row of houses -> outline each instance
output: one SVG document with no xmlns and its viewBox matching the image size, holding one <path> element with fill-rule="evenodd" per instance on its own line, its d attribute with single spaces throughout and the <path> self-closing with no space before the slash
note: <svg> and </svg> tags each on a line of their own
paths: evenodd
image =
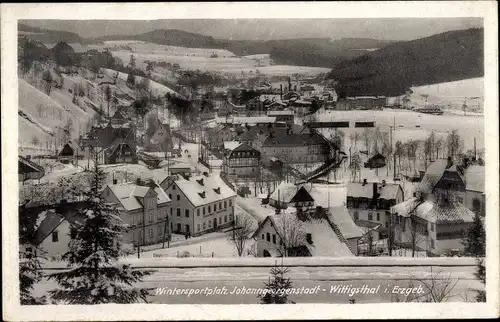
<svg viewBox="0 0 500 322">
<path fill-rule="evenodd" d="M 349 216 L 349 227 L 351 221 L 361 233 L 357 235 L 355 244 L 352 240 L 350 250 L 356 249 L 355 245 L 361 241 L 376 244 L 378 240 L 392 237 L 394 247 L 414 248 L 418 251 L 425 251 L 429 257 L 459 252 L 463 248 L 462 241 L 475 216 L 484 216 L 485 205 L 484 184 L 484 167 L 473 165 L 463 169 L 447 160 L 437 160 L 430 166 L 418 188 L 415 196 L 405 196 L 401 184 L 381 182 L 352 182 L 345 185 L 345 196 L 339 196 L 339 190 L 320 184 L 305 184 L 297 185 L 289 183 L 281 183 L 269 197 L 269 204 L 276 209 L 276 215 L 270 214 L 269 219 L 264 222 L 256 233 L 258 256 L 286 256 L 281 240 L 284 234 L 280 217 L 282 212 L 297 219 L 313 217 L 323 222 L 322 226 L 335 230 L 335 221 L 341 219 L 346 223 L 345 214 Z M 324 237 L 317 231 L 318 240 L 328 240 L 330 246 L 337 245 L 330 254 L 343 247 L 335 240 Z M 315 255 L 310 243 L 303 241 L 300 254 Z M 326 215 L 318 219 L 317 214 L 320 209 Z M 314 235 L 310 226 L 304 234 Z M 314 236 L 309 236 L 308 240 L 315 239 Z M 306 227 L 312 224 L 307 222 Z"/>
<path fill-rule="evenodd" d="M 171 233 L 176 233 L 194 236 L 223 229 L 234 224 L 234 201 L 236 194 L 219 176 L 206 174 L 201 176 L 185 177 L 178 175 L 169 175 L 165 174 L 152 181 L 123 182 L 119 183 L 115 181 L 111 184 L 104 187 L 102 191 L 102 196 L 106 202 L 114 206 L 123 222 L 130 227 L 124 238 L 124 242 L 133 245 L 148 245 L 160 243 L 170 239 Z M 20 219 L 28 223 L 21 226 L 29 228 L 21 233 L 22 243 L 31 247 L 42 247 L 49 257 L 59 256 L 65 252 L 72 237 L 72 227 L 83 222 L 84 218 L 78 210 L 85 208 L 85 202 L 68 202 L 62 201 L 62 205 L 47 205 L 21 206 L 19 212 Z"/>
</svg>

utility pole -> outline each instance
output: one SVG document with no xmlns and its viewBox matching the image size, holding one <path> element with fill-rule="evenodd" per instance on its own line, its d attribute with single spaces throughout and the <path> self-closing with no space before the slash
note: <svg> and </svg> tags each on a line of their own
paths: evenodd
<svg viewBox="0 0 500 322">
<path fill-rule="evenodd" d="M 393 157 L 393 171 L 394 175 L 393 179 L 397 178 L 396 177 L 396 163 L 395 148 L 393 146 L 392 133 L 394 128 L 395 128 L 395 124 L 394 122 L 394 127 L 390 126 L 390 141 Z"/>
</svg>

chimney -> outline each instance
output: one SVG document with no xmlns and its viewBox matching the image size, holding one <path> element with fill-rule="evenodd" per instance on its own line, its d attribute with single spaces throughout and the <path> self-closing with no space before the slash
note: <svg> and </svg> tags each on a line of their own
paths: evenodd
<svg viewBox="0 0 500 322">
<path fill-rule="evenodd" d="M 446 169 L 450 168 L 453 164 L 452 157 L 450 156 L 448 156 L 447 161 Z"/>
<path fill-rule="evenodd" d="M 367 179 L 363 179 L 363 184 L 361 185 L 365 186 L 367 183 Z"/>
<path fill-rule="evenodd" d="M 207 172 L 203 172 L 203 174 L 205 177 L 209 177 L 209 173 Z M 203 180 L 203 179 L 202 178 L 202 180 Z"/>
<path fill-rule="evenodd" d="M 283 84 L 280 84 L 280 98 L 282 101 L 283 95 Z"/>
</svg>

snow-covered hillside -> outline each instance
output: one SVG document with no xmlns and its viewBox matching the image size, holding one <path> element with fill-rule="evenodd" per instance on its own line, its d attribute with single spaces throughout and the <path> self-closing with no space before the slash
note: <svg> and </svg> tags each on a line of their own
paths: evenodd
<svg viewBox="0 0 500 322">
<path fill-rule="evenodd" d="M 411 87 L 412 92 L 409 96 L 410 102 L 407 104 L 416 108 L 433 105 L 437 105 L 442 108 L 453 110 L 462 110 L 464 103 L 467 105 L 467 111 L 474 112 L 483 112 L 484 86 L 484 77 L 466 79 L 458 81 Z M 398 98 L 389 98 L 389 105 L 395 103 Z M 403 100 L 404 95 L 399 96 L 400 104 L 403 104 Z"/>
<path fill-rule="evenodd" d="M 33 86 L 23 79 L 19 79 L 19 114 L 18 118 L 19 130 L 19 147 L 33 147 L 47 149 L 53 151 L 58 145 L 62 143 L 64 136 L 63 128 L 67 127 L 69 121 L 71 118 L 71 137 L 76 138 L 82 132 L 90 118 L 95 114 L 95 111 L 86 104 L 87 97 L 80 97 L 76 98 L 76 103 L 73 103 L 73 94 L 68 91 L 68 87 L 71 87 L 71 83 L 65 81 L 66 85 L 60 89 L 52 87 L 50 96 Z"/>
</svg>

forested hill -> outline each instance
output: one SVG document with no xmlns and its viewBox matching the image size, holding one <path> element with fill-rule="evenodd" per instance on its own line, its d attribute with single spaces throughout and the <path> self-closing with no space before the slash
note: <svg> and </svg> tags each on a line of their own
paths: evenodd
<svg viewBox="0 0 500 322">
<path fill-rule="evenodd" d="M 451 31 L 416 40 L 391 44 L 383 48 L 352 59 L 338 62 L 329 74 L 329 78 L 334 79 L 339 82 L 336 89 L 340 96 L 373 95 L 379 95 L 394 96 L 404 94 L 405 90 L 412 86 L 447 82 L 484 76 L 484 31 L 481 27 L 472 29 Z"/>
<path fill-rule="evenodd" d="M 38 28 L 19 23 L 18 26 L 18 34 L 26 36 L 33 40 L 35 40 L 45 44 L 55 44 L 62 41 L 69 43 L 75 43 L 86 44 L 94 42 L 89 39 L 82 38 L 78 34 L 71 32 Z"/>
</svg>

